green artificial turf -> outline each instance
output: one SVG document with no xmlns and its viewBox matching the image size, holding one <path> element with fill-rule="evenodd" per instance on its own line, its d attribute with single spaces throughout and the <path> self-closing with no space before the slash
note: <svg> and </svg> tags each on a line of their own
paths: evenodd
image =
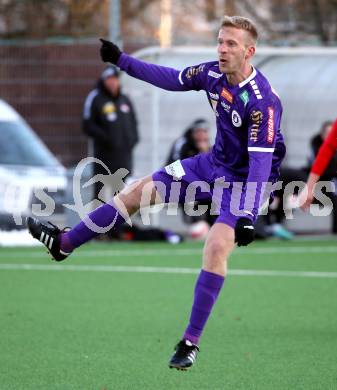
<svg viewBox="0 0 337 390">
<path fill-rule="evenodd" d="M 244 249 L 238 248 L 231 257 L 230 268 L 234 273 L 229 276 L 202 338 L 198 360 L 190 372 L 182 372 L 168 369 L 167 364 L 175 344 L 179 339 L 188 320 L 196 274 L 187 273 L 135 272 L 134 267 L 127 272 L 114 272 L 110 267 L 105 271 L 90 266 L 160 267 L 198 269 L 201 259 L 201 244 L 185 243 L 178 246 L 163 244 L 90 244 L 82 248 L 68 260 L 60 264 L 51 262 L 42 248 L 0 248 L 0 390 L 77 389 L 85 390 L 140 389 L 237 389 L 323 390 L 337 389 L 337 277 L 331 277 L 327 274 L 314 274 L 321 277 L 305 277 L 301 274 L 277 275 L 236 275 L 236 270 L 256 270 L 337 273 L 337 240 L 273 242 L 256 243 Z M 4 269 L 3 264 L 18 265 L 18 269 Z M 53 269 L 34 269 L 39 264 L 51 266 Z M 79 273 L 74 267 L 89 266 Z M 24 269 L 23 264 L 33 265 L 33 269 Z"/>
</svg>

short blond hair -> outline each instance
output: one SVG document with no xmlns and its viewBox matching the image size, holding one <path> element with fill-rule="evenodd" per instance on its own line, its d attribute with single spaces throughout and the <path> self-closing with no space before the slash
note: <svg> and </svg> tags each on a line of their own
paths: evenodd
<svg viewBox="0 0 337 390">
<path fill-rule="evenodd" d="M 222 20 L 220 28 L 225 27 L 233 27 L 239 29 L 244 30 L 248 32 L 252 38 L 254 42 L 255 45 L 258 39 L 258 31 L 256 26 L 250 19 L 240 16 L 229 16 L 225 15 Z"/>
</svg>

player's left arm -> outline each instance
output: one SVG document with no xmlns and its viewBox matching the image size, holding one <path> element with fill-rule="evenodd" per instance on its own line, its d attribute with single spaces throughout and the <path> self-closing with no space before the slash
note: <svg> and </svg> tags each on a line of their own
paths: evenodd
<svg viewBox="0 0 337 390">
<path fill-rule="evenodd" d="M 207 64 L 201 64 L 189 67 L 181 71 L 173 68 L 156 64 L 148 63 L 122 52 L 117 45 L 112 42 L 102 39 L 101 38 L 102 46 L 100 50 L 101 57 L 104 62 L 110 62 L 118 66 L 129 75 L 138 79 L 149 83 L 160 88 L 171 91 L 185 91 L 194 90 L 198 91 L 202 89 L 206 89 L 207 79 L 207 74 L 206 70 Z"/>
<path fill-rule="evenodd" d="M 254 222 L 257 217 L 259 209 L 266 200 L 264 195 L 269 195 L 263 193 L 267 188 L 267 183 L 271 173 L 273 154 L 275 149 L 277 133 L 279 131 L 282 112 L 282 106 L 278 99 L 269 99 L 271 100 L 254 104 L 249 111 L 248 136 L 249 172 L 247 180 L 246 193 L 246 205 L 250 206 L 248 210 L 248 218 Z"/>
<path fill-rule="evenodd" d="M 269 101 L 264 101 L 263 103 L 253 102 L 248 112 L 248 140 L 247 145 L 249 157 L 249 171 L 246 184 L 243 195 L 245 200 L 244 211 L 244 215 L 237 220 L 235 228 L 235 241 L 238 246 L 245 246 L 251 243 L 254 239 L 255 234 L 253 225 L 257 218 L 260 205 L 263 204 L 266 186 L 271 173 L 272 161 L 276 143 L 276 133 L 279 129 L 282 110 L 280 102 L 272 99 Z"/>
<path fill-rule="evenodd" d="M 186 91 L 193 90 L 198 91 L 206 88 L 207 82 L 207 64 L 200 64 L 188 67 L 182 70 L 181 71 L 173 68 L 145 62 L 129 55 L 122 53 L 117 63 L 117 65 L 129 75 L 138 79 L 149 83 L 160 88 L 171 91 Z"/>
</svg>

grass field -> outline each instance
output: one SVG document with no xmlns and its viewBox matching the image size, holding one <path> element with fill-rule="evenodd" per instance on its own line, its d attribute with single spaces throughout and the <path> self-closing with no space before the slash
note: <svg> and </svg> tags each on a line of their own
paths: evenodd
<svg viewBox="0 0 337 390">
<path fill-rule="evenodd" d="M 291 242 L 276 242 L 258 243 L 236 251 L 231 258 L 229 275 L 200 345 L 201 351 L 192 371 L 182 372 L 168 369 L 167 362 L 188 320 L 194 284 L 201 258 L 201 244 L 187 243 L 177 246 L 162 244 L 91 244 L 79 250 L 70 260 L 60 264 L 51 262 L 42 248 L 26 249 L 0 249 L 0 390 L 77 389 L 85 390 L 140 389 L 269 389 L 291 390 L 298 389 L 337 389 L 337 240 L 303 240 Z"/>
</svg>

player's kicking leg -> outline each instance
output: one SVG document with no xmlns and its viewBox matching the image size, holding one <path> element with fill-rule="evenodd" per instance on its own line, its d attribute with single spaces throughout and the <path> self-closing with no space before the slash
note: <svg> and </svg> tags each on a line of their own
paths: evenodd
<svg viewBox="0 0 337 390">
<path fill-rule="evenodd" d="M 177 344 L 176 349 L 169 363 L 169 367 L 181 370 L 188 370 L 194 363 L 199 350 L 198 343 L 204 328 L 223 285 L 225 276 L 227 271 L 227 259 L 234 246 L 234 229 L 229 226 L 222 223 L 215 223 L 211 229 L 205 244 L 203 258 L 203 266 L 195 286 L 194 299 L 189 324 L 185 331 L 182 340 Z"/>
<path fill-rule="evenodd" d="M 61 249 L 61 239 L 63 231 L 54 225 L 49 222 L 48 225 L 42 223 L 38 220 L 32 217 L 27 217 L 27 226 L 30 233 L 34 238 L 38 240 L 45 245 L 53 260 L 58 261 L 62 261 L 68 257 L 71 252 L 67 252 Z"/>
<path fill-rule="evenodd" d="M 149 201 L 143 206 L 148 206 L 155 203 L 161 203 L 160 195 L 156 192 L 151 175 L 138 181 L 127 187 L 111 201 L 99 207 L 91 213 L 77 225 L 68 231 L 62 230 L 51 224 L 45 224 L 32 217 L 27 217 L 27 226 L 30 233 L 33 237 L 41 242 L 52 256 L 53 260 L 60 261 L 64 260 L 71 254 L 73 250 L 99 235 L 101 233 L 113 228 L 117 228 L 122 224 L 140 208 L 141 204 L 144 199 Z"/>
</svg>

